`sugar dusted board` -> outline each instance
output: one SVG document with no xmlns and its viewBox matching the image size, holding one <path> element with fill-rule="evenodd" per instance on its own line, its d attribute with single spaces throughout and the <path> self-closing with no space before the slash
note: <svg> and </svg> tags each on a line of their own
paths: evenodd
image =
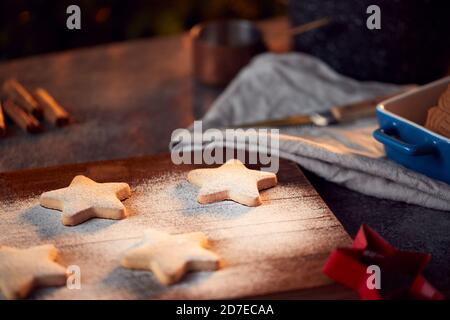
<svg viewBox="0 0 450 320">
<path fill-rule="evenodd" d="M 0 245 L 23 247 L 48 243 L 56 245 L 60 251 L 59 262 L 65 265 L 78 265 L 81 269 L 82 286 L 80 290 L 70 290 L 64 287 L 37 290 L 30 298 L 45 299 L 147 299 L 169 298 L 178 299 L 208 299 L 253 297 L 290 298 L 354 298 L 350 292 L 328 280 L 321 272 L 323 264 L 333 247 L 349 245 L 350 239 L 346 232 L 295 164 L 285 160 L 280 160 L 279 184 L 274 188 L 261 192 L 263 203 L 260 207 L 249 208 L 229 201 L 201 206 L 196 201 L 196 188 L 186 181 L 188 171 L 199 166 L 187 165 L 172 165 L 169 155 L 70 165 L 0 174 Z M 172 233 L 202 231 L 210 238 L 210 247 L 224 259 L 225 265 L 220 271 L 191 273 L 178 284 L 168 287 L 161 286 L 149 272 L 128 270 L 120 267 L 120 259 L 124 251 L 136 243 L 145 229 L 150 227 Z M 60 212 L 39 207 L 38 198 L 42 192 L 67 186 L 76 174 L 83 174 L 99 182 L 121 181 L 129 183 L 132 189 L 132 196 L 123 202 L 132 214 L 127 219 L 118 221 L 94 219 L 74 227 L 63 226 L 60 221 Z"/>
</svg>

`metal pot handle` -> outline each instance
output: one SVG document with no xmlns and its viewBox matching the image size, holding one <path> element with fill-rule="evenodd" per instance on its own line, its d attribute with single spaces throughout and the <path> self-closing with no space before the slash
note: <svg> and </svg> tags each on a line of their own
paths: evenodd
<svg viewBox="0 0 450 320">
<path fill-rule="evenodd" d="M 430 154 L 435 152 L 435 148 L 431 145 L 427 144 L 423 145 L 419 145 L 411 144 L 404 142 L 397 138 L 389 134 L 389 130 L 387 130 L 380 128 L 373 132 L 373 137 L 378 141 L 400 152 L 413 156 L 423 155 Z"/>
</svg>

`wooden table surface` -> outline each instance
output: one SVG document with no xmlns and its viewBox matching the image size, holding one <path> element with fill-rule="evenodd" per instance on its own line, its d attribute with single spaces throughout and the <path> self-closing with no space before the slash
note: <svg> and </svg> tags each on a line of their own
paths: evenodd
<svg viewBox="0 0 450 320">
<path fill-rule="evenodd" d="M 72 114 L 75 121 L 71 126 L 59 130 L 48 127 L 43 134 L 35 136 L 26 135 L 14 126 L 8 125 L 8 135 L 0 141 L 0 172 L 98 160 L 116 159 L 167 152 L 172 130 L 190 125 L 193 120 L 201 117 L 221 90 L 204 87 L 191 80 L 190 48 L 185 35 L 175 36 L 137 40 L 38 56 L 0 63 L 0 82 L 11 77 L 16 77 L 29 87 L 42 86 L 51 92 Z M 305 171 L 308 178 L 351 236 L 355 235 L 361 223 L 367 223 L 394 245 L 402 249 L 430 252 L 434 257 L 425 273 L 430 282 L 443 291 L 450 290 L 450 256 L 447 251 L 450 246 L 450 213 L 366 196 L 326 181 Z M 264 22 L 263 27 L 273 31 L 288 27 L 286 19 Z M 287 44 L 279 43 L 274 46 L 283 49 Z"/>
<path fill-rule="evenodd" d="M 333 283 L 321 271 L 327 257 L 336 246 L 349 246 L 352 240 L 295 164 L 285 160 L 281 160 L 277 186 L 261 192 L 263 204 L 257 207 L 248 207 L 229 201 L 203 205 L 196 202 L 197 188 L 188 183 L 186 177 L 188 171 L 199 167 L 191 165 L 174 165 L 169 155 L 138 158 L 36 169 L 0 174 L 0 183 L 12 187 L 0 189 L 1 216 L 0 231 L 0 244 L 21 247 L 52 243 L 60 250 L 59 262 L 66 266 L 76 265 L 81 269 L 81 290 L 70 290 L 64 287 L 37 290 L 31 298 L 48 299 L 135 299 L 150 298 L 199 299 L 266 297 L 274 298 L 282 291 L 282 297 L 313 298 L 355 298 L 355 293 Z M 119 264 L 125 250 L 136 244 L 147 227 L 172 233 L 203 232 L 208 236 L 211 249 L 223 259 L 223 266 L 219 271 L 191 273 L 178 284 L 167 287 L 160 285 L 149 272 L 124 269 Z M 39 195 L 43 192 L 67 186 L 75 175 L 85 175 L 99 182 L 119 181 L 130 183 L 132 196 L 123 203 L 132 214 L 123 220 L 92 219 L 82 224 L 71 227 L 61 225 L 59 211 L 44 208 L 39 205 Z M 259 166 L 249 166 L 255 169 Z"/>
</svg>

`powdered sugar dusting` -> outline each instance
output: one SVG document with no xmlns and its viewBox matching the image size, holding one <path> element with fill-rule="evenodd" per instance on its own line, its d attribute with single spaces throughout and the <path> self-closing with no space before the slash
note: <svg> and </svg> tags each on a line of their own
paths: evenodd
<svg viewBox="0 0 450 320">
<path fill-rule="evenodd" d="M 3 202 L 1 206 L 0 244 L 25 247 L 42 243 L 53 243 L 60 249 L 60 261 L 65 265 L 77 264 L 83 272 L 83 289 L 79 291 L 62 288 L 40 290 L 33 297 L 66 299 L 75 298 L 119 299 L 156 297 L 171 298 L 230 298 L 328 284 L 321 272 L 321 265 L 331 249 L 339 245 L 345 245 L 349 239 L 340 225 L 314 191 L 302 177 L 281 182 L 275 187 L 261 191 L 262 205 L 257 207 L 248 207 L 229 201 L 204 205 L 197 203 L 198 188 L 187 181 L 187 173 L 174 171 L 131 183 L 132 195 L 123 202 L 131 214 L 127 219 L 117 221 L 102 219 L 93 219 L 74 227 L 63 226 L 60 221 L 60 212 L 39 207 L 38 195 L 25 199 Z M 211 250 L 217 253 L 224 261 L 224 268 L 214 272 L 201 272 L 190 274 L 180 283 L 168 288 L 160 286 L 149 272 L 126 270 L 120 267 L 120 261 L 124 252 L 139 241 L 144 231 L 149 228 L 174 233 L 202 231 L 208 236 Z"/>
</svg>

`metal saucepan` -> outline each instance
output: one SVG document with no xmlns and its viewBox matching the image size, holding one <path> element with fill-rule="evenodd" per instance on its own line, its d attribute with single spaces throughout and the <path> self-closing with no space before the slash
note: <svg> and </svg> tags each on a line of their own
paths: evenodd
<svg viewBox="0 0 450 320">
<path fill-rule="evenodd" d="M 246 65 L 254 56 L 267 50 L 264 40 L 264 36 L 260 29 L 253 23 L 247 20 L 220 20 L 200 24 L 193 27 L 190 32 L 190 36 L 192 40 L 193 56 L 193 67 L 194 77 L 199 81 L 204 84 L 215 86 L 223 86 L 227 84 L 232 80 L 242 67 Z M 290 34 L 299 34 L 327 25 L 330 21 L 327 17 L 284 31 Z"/>
</svg>

